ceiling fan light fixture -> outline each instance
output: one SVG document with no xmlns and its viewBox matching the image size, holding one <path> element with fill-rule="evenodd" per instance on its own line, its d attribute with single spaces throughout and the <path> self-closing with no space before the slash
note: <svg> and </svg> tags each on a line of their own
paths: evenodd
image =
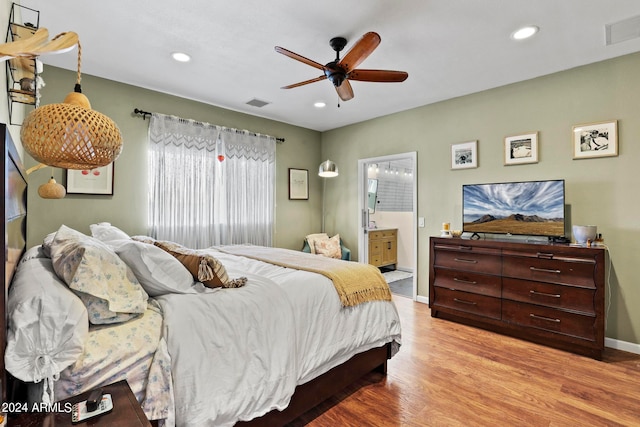
<svg viewBox="0 0 640 427">
<path fill-rule="evenodd" d="M 539 30 L 539 27 L 531 25 L 527 26 L 525 26 L 517 30 L 512 33 L 511 38 L 515 40 L 523 40 L 531 37 L 536 34 Z"/>
<path fill-rule="evenodd" d="M 326 107 L 326 103 L 323 101 L 318 101 L 313 104 L 315 108 L 322 108 Z"/>
</svg>

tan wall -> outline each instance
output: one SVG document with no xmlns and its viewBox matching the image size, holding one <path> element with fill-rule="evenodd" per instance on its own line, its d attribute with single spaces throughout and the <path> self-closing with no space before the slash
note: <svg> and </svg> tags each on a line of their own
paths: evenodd
<svg viewBox="0 0 640 427">
<path fill-rule="evenodd" d="M 83 93 L 88 96 L 94 109 L 108 116 L 118 124 L 124 139 L 123 152 L 114 164 L 114 196 L 69 195 L 63 200 L 45 200 L 37 196 L 37 187 L 50 177 L 51 168 L 46 168 L 29 175 L 28 246 L 39 244 L 48 233 L 57 230 L 62 223 L 89 234 L 89 224 L 101 221 L 108 221 L 130 234 L 147 234 L 147 133 L 149 121 L 133 114 L 134 108 L 178 116 L 285 138 L 286 142 L 277 145 L 276 164 L 276 223 L 275 246 L 300 250 L 304 236 L 321 228 L 321 182 L 315 171 L 320 163 L 320 133 L 313 131 L 176 97 L 83 74 L 82 83 Z M 43 75 L 46 85 L 42 93 L 42 105 L 61 102 L 67 93 L 73 90 L 76 73 L 46 66 Z M 308 201 L 288 201 L 288 168 L 309 169 L 310 196 Z M 65 184 L 64 169 L 53 169 L 53 175 L 58 182 Z M 26 153 L 26 168 L 34 165 L 35 161 Z"/>
<path fill-rule="evenodd" d="M 632 343 L 640 343 L 640 290 L 637 268 L 640 251 L 640 199 L 636 196 L 640 182 L 638 167 L 640 159 L 640 52 L 615 59 L 422 107 L 323 133 L 322 138 L 322 157 L 337 161 L 341 173 L 327 189 L 327 204 L 338 207 L 333 217 L 328 223 L 327 232 L 338 231 L 355 249 L 358 229 L 357 166 L 359 159 L 417 150 L 418 215 L 426 218 L 426 228 L 418 228 L 418 294 L 428 296 L 428 237 L 439 234 L 442 222 L 450 222 L 453 229 L 461 229 L 461 184 L 473 183 L 564 178 L 571 223 L 576 224 L 596 224 L 610 250 L 611 259 L 610 292 L 606 336 Z M 571 130 L 573 125 L 615 119 L 619 122 L 619 157 L 572 160 Z M 503 137 L 539 131 L 539 163 L 509 166 L 503 166 Z M 471 140 L 479 140 L 479 165 L 478 169 L 450 170 L 450 145 Z"/>
</svg>

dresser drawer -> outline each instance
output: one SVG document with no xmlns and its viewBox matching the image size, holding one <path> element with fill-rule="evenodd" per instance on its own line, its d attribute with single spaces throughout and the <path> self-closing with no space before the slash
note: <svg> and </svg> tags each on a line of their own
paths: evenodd
<svg viewBox="0 0 640 427">
<path fill-rule="evenodd" d="M 503 256 L 502 273 L 503 276 L 529 280 L 561 284 L 566 284 L 593 289 L 596 288 L 594 277 L 595 273 L 595 262 L 592 260 L 568 260 L 537 258 L 517 257 Z"/>
<path fill-rule="evenodd" d="M 509 278 L 504 278 L 502 282 L 502 297 L 506 299 L 574 311 L 578 311 L 588 315 L 595 315 L 595 308 L 594 304 L 595 290 L 583 288 L 560 285 Z"/>
<path fill-rule="evenodd" d="M 434 286 L 447 288 L 452 290 L 456 290 L 496 297 L 501 297 L 501 278 L 498 276 L 486 275 L 477 273 L 455 270 L 435 268 L 435 275 Z"/>
<path fill-rule="evenodd" d="M 596 337 L 596 317 L 572 313 L 552 308 L 506 300 L 502 300 L 502 321 L 541 330 L 547 331 L 591 341 L 595 341 Z"/>
<path fill-rule="evenodd" d="M 435 255 L 434 266 L 449 268 L 465 271 L 499 275 L 501 274 L 501 259 L 499 256 L 471 251 L 460 251 L 436 250 Z"/>
<path fill-rule="evenodd" d="M 445 307 L 454 309 L 458 311 L 479 315 L 496 319 L 500 319 L 501 315 L 501 299 L 472 293 L 453 290 L 446 288 L 435 287 L 434 292 L 435 297 L 433 307 Z"/>
</svg>

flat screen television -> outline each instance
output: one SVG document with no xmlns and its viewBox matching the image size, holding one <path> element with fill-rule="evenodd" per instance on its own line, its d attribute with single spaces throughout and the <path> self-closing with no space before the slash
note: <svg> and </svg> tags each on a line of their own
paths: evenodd
<svg viewBox="0 0 640 427">
<path fill-rule="evenodd" d="M 556 237 L 564 236 L 565 224 L 565 190 L 564 179 L 554 180 L 496 183 L 463 185 L 463 232 L 540 236 Z"/>
</svg>

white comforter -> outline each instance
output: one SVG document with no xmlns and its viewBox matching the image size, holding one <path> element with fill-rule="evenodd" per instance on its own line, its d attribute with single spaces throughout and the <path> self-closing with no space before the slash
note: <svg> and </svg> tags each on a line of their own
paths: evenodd
<svg viewBox="0 0 640 427">
<path fill-rule="evenodd" d="M 392 342 L 400 345 L 400 322 L 393 302 L 375 301 L 348 308 L 342 307 L 337 294 L 330 280 L 321 275 L 277 266 L 212 250 L 226 268 L 230 278 L 245 276 L 249 279 L 243 288 L 209 290 L 206 294 L 190 295 L 165 295 L 157 298 L 162 307 L 165 321 L 165 334 L 171 358 L 174 387 L 176 424 L 180 426 L 232 425 L 240 420 L 249 420 L 275 409 L 285 409 L 297 384 L 305 383 L 360 352 Z"/>
</svg>

